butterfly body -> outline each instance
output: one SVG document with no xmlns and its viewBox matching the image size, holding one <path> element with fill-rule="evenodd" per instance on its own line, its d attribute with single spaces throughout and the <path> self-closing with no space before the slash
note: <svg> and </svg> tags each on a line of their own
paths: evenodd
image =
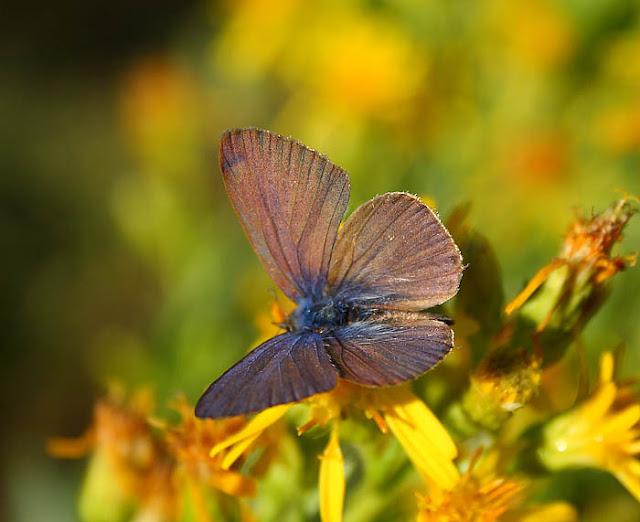
<svg viewBox="0 0 640 522">
<path fill-rule="evenodd" d="M 285 323 L 290 331 L 303 330 L 309 330 L 321 333 L 325 331 L 345 326 L 353 312 L 347 304 L 341 301 L 334 301 L 331 297 L 326 297 L 319 300 L 315 300 L 311 298 L 305 298 L 300 301 L 297 308 L 287 318 Z"/>
<path fill-rule="evenodd" d="M 455 296 L 462 273 L 462 259 L 456 244 L 433 211 L 413 195 L 401 192 L 382 194 L 358 207 L 339 228 L 349 200 L 349 175 L 322 155 L 296 141 L 260 129 L 250 128 L 227 131 L 220 140 L 220 163 L 228 194 L 256 253 L 276 284 L 298 306 L 284 321 L 285 332 L 261 344 L 211 384 L 196 406 L 196 416 L 214 418 L 253 413 L 275 405 L 293 402 L 335 388 L 339 377 L 369 387 L 388 386 L 412 380 L 436 365 L 453 347 L 453 333 L 445 316 L 422 312 Z"/>
<path fill-rule="evenodd" d="M 381 314 L 385 311 L 355 305 L 342 301 L 335 301 L 330 297 L 326 297 L 318 301 L 303 299 L 298 306 L 285 320 L 284 325 L 288 331 L 307 330 L 322 333 L 344 327 L 352 323 L 366 320 L 374 316 Z"/>
</svg>

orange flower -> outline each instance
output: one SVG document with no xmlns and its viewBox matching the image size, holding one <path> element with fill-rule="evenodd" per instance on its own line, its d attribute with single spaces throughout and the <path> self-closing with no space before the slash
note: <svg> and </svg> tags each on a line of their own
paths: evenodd
<svg viewBox="0 0 640 522">
<path fill-rule="evenodd" d="M 93 450 L 79 505 L 81 518 L 89 520 L 102 519 L 120 519 L 121 514 L 137 511 L 144 514 L 151 521 L 172 520 L 176 515 L 175 491 L 172 479 L 173 464 L 164 451 L 162 444 L 154 435 L 147 421 L 148 416 L 154 407 L 150 391 L 142 388 L 127 401 L 121 388 L 112 386 L 107 397 L 98 401 L 95 406 L 93 426 L 83 435 L 76 439 L 52 438 L 47 445 L 49 453 L 57 457 L 78 458 Z"/>
<path fill-rule="evenodd" d="M 95 406 L 94 423 L 84 435 L 76 439 L 51 439 L 48 445 L 49 452 L 57 457 L 77 458 L 92 452 L 91 459 L 80 502 L 81 518 L 89 520 L 120 520 L 133 514 L 151 522 L 192 519 L 202 522 L 211 522 L 213 512 L 223 508 L 215 507 L 218 498 L 217 491 L 236 497 L 254 496 L 256 487 L 254 475 L 263 473 L 275 455 L 277 434 L 273 429 L 256 435 L 252 440 L 253 446 L 263 446 L 268 448 L 256 461 L 252 460 L 248 470 L 253 476 L 247 476 L 224 465 L 228 455 L 209 456 L 211 447 L 244 427 L 246 423 L 241 417 L 215 421 L 198 419 L 193 416 L 193 409 L 184 398 L 179 398 L 173 406 L 181 415 L 181 421 L 174 425 L 150 418 L 153 404 L 149 390 L 140 390 L 127 401 L 122 390 L 113 387 L 107 398 L 99 400 Z M 233 448 L 231 459 L 239 466 L 243 465 L 251 450 L 246 445 Z M 250 518 L 247 507 L 240 502 L 238 506 L 245 517 Z"/>
<path fill-rule="evenodd" d="M 627 257 L 611 257 L 612 246 L 621 239 L 622 231 L 630 218 L 636 211 L 629 203 L 629 197 L 625 196 L 610 209 L 589 219 L 577 217 L 571 225 L 565 237 L 559 256 L 538 272 L 524 289 L 505 309 L 508 315 L 527 303 L 527 309 L 522 311 L 538 321 L 538 331 L 544 330 L 555 315 L 559 318 L 555 322 L 569 322 L 564 328 L 571 329 L 577 321 L 589 317 L 595 309 L 602 283 L 620 271 L 635 263 L 635 256 Z M 533 293 L 546 281 L 546 284 L 536 299 L 529 300 Z"/>
</svg>

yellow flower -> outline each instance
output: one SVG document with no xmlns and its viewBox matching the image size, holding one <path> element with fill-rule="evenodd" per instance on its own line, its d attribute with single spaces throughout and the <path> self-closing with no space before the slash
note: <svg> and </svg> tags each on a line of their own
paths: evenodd
<svg viewBox="0 0 640 522">
<path fill-rule="evenodd" d="M 446 430 L 424 403 L 414 395 L 406 385 L 375 389 L 366 388 L 340 379 L 338 385 L 333 391 L 314 396 L 304 401 L 310 406 L 310 420 L 298 429 L 299 435 L 316 425 L 323 427 L 332 422 L 330 440 L 321 458 L 320 477 L 320 508 L 323 521 L 339 521 L 341 517 L 345 483 L 343 459 L 338 440 L 340 419 L 352 408 L 362 410 L 368 418 L 374 420 L 383 433 L 392 432 L 404 448 L 408 456 L 426 482 L 437 485 L 444 490 L 452 488 L 459 479 L 459 474 L 452 460 L 457 456 L 456 446 Z M 211 453 L 214 457 L 224 452 L 222 465 L 226 470 L 233 465 L 238 455 L 247 450 L 264 430 L 281 418 L 292 405 L 286 404 L 268 409 L 258 414 L 241 430 L 212 448 Z"/>
<path fill-rule="evenodd" d="M 413 101 L 426 81 L 429 60 L 424 49 L 415 44 L 402 30 L 383 18 L 374 16 L 369 12 L 349 9 L 340 4 L 338 17 L 335 9 L 322 9 L 315 13 L 316 22 L 305 36 L 294 57 L 293 67 L 289 67 L 282 72 L 297 86 L 305 88 L 320 107 L 329 107 L 338 113 L 357 118 L 373 117 L 392 121 L 404 118 L 410 114 Z M 332 27 L 331 31 L 326 31 L 326 27 Z"/>
<path fill-rule="evenodd" d="M 511 507 L 520 503 L 521 484 L 517 482 L 498 477 L 487 477 L 480 479 L 473 477 L 470 473 L 466 473 L 452 491 L 443 492 L 439 495 L 433 495 L 426 497 L 419 497 L 419 510 L 417 518 L 417 522 L 471 521 L 486 522 L 495 520 Z"/>
<path fill-rule="evenodd" d="M 412 116 L 412 105 L 424 89 L 428 75 L 429 56 L 423 46 L 392 22 L 366 8 L 346 2 L 301 2 L 297 0 L 245 0 L 232 3 L 229 20 L 215 44 L 215 59 L 229 76 L 245 79 L 273 73 L 281 78 L 295 95 L 291 97 L 288 114 L 296 114 L 303 107 L 303 114 L 316 113 L 321 121 L 329 115 L 339 119 L 358 121 L 374 118 L 392 122 L 401 121 Z"/>
<path fill-rule="evenodd" d="M 575 31 L 568 16 L 556 3 L 543 0 L 496 0 L 490 3 L 489 13 L 493 13 L 496 32 L 504 39 L 504 46 L 513 56 L 518 63 L 523 63 L 529 66 L 544 69 L 553 67 L 561 63 L 569 57 L 575 46 Z"/>
<path fill-rule="evenodd" d="M 600 369 L 600 381 L 594 393 L 583 403 L 572 410 L 555 418 L 544 429 L 544 441 L 538 452 L 539 459 L 548 469 L 555 470 L 571 467 L 590 467 L 603 469 L 613 474 L 636 499 L 640 500 L 640 462 L 637 457 L 640 452 L 640 403 L 630 389 L 613 381 L 613 355 L 607 351 L 601 358 Z"/>
<path fill-rule="evenodd" d="M 417 522 L 470 522 L 515 521 L 526 522 L 537 521 L 570 522 L 577 519 L 574 507 L 562 502 L 525 507 L 521 506 L 526 497 L 524 493 L 527 484 L 523 479 L 503 477 L 496 469 L 499 461 L 496 452 L 489 453 L 477 466 L 479 452 L 473 459 L 467 472 L 462 475 L 451 490 L 444 490 L 436 484 L 431 485 L 429 496 L 418 495 L 419 504 L 418 509 Z"/>
</svg>

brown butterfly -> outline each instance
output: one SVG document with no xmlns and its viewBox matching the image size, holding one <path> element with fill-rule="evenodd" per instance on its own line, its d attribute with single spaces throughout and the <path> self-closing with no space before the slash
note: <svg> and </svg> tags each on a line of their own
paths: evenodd
<svg viewBox="0 0 640 522">
<path fill-rule="evenodd" d="M 435 366 L 453 348 L 453 333 L 446 317 L 420 311 L 445 302 L 457 293 L 463 269 L 460 251 L 434 212 L 417 198 L 404 192 L 385 193 L 359 206 L 338 230 L 349 200 L 350 183 L 348 173 L 330 162 L 326 157 L 298 142 L 258 128 L 225 131 L 220 141 L 220 164 L 228 194 L 254 249 L 271 278 L 298 307 L 285 320 L 286 331 L 261 344 L 211 384 L 196 405 L 196 416 L 217 418 L 257 412 L 275 405 L 293 402 L 335 388 L 338 377 L 368 387 L 392 386 L 415 378 Z"/>
</svg>

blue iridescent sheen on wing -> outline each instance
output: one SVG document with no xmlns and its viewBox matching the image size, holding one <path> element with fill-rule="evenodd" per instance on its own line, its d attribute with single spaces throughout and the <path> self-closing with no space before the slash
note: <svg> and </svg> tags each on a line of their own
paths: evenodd
<svg viewBox="0 0 640 522">
<path fill-rule="evenodd" d="M 195 410 L 196 416 L 203 418 L 217 418 L 257 412 L 276 405 L 299 401 L 312 395 L 333 389 L 337 383 L 337 371 L 332 365 L 319 334 L 308 331 L 283 333 L 265 342 L 252 351 L 215 381 L 202 396 L 198 402 Z"/>
</svg>

